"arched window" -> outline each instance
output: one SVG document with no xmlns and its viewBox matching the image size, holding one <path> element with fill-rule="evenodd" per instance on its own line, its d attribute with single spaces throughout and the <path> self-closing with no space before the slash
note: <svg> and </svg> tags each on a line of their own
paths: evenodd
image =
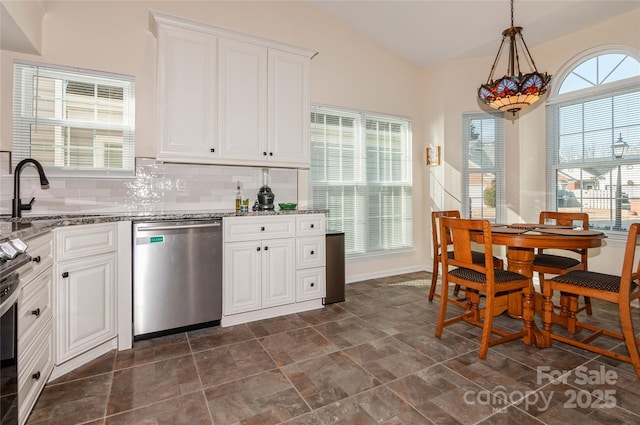
<svg viewBox="0 0 640 425">
<path fill-rule="evenodd" d="M 547 104 L 547 156 L 548 172 L 547 179 L 550 209 L 561 211 L 582 211 L 590 213 L 590 226 L 601 230 L 626 232 L 631 222 L 640 221 L 640 65 L 639 54 L 628 49 L 612 48 L 585 53 L 570 63 L 560 72 L 552 94 Z"/>
</svg>

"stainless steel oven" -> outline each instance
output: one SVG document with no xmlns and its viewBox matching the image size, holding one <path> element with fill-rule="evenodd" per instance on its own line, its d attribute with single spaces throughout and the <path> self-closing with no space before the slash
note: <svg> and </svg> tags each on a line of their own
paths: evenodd
<svg viewBox="0 0 640 425">
<path fill-rule="evenodd" d="M 0 425 L 18 425 L 18 360 L 17 337 L 18 316 L 17 311 L 19 288 L 19 274 L 17 270 L 32 259 L 24 253 L 10 258 L 2 257 L 0 264 Z"/>
</svg>

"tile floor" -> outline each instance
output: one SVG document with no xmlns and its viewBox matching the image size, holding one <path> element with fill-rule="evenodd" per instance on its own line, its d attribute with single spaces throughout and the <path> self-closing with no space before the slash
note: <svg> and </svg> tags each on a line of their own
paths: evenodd
<svg viewBox="0 0 640 425">
<path fill-rule="evenodd" d="M 347 301 L 318 310 L 226 328 L 215 327 L 138 342 L 131 351 L 112 352 L 47 385 L 29 419 L 29 425 L 56 424 L 118 425 L 123 424 L 285 424 L 289 425 L 368 424 L 604 424 L 640 424 L 640 382 L 629 365 L 561 345 L 542 350 L 514 341 L 491 348 L 487 360 L 478 360 L 479 330 L 462 322 L 445 328 L 442 339 L 434 338 L 434 325 L 440 301 L 427 302 L 427 287 L 401 284 L 410 280 L 431 278 L 429 273 L 416 273 L 347 284 Z M 594 318 L 611 321 L 614 316 L 603 304 L 595 302 Z M 496 320 L 509 327 L 521 326 L 519 322 L 502 315 Z M 560 383 L 550 381 L 565 371 Z"/>
</svg>

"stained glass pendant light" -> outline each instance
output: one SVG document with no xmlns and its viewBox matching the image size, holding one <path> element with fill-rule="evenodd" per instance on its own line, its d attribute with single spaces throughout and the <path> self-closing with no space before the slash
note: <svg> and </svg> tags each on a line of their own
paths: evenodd
<svg viewBox="0 0 640 425">
<path fill-rule="evenodd" d="M 513 0 L 511 0 L 511 26 L 502 32 L 503 38 L 487 82 L 478 88 L 478 95 L 481 101 L 491 107 L 501 111 L 515 113 L 537 101 L 549 88 L 552 75 L 539 73 L 536 68 L 535 63 L 527 47 L 521 32 L 523 28 L 514 26 L 514 13 Z M 507 74 L 500 78 L 493 79 L 495 69 L 507 40 L 509 52 Z M 520 52 L 526 52 L 525 58 L 533 72 L 522 74 L 520 67 Z M 520 50 L 518 44 L 521 44 Z"/>
</svg>

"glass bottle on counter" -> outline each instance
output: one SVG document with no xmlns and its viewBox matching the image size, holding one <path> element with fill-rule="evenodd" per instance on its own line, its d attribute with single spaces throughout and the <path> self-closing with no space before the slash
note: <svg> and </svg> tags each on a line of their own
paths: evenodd
<svg viewBox="0 0 640 425">
<path fill-rule="evenodd" d="M 237 187 L 235 197 L 235 212 L 238 213 L 241 211 L 242 199 L 239 181 L 238 180 Z"/>
</svg>

